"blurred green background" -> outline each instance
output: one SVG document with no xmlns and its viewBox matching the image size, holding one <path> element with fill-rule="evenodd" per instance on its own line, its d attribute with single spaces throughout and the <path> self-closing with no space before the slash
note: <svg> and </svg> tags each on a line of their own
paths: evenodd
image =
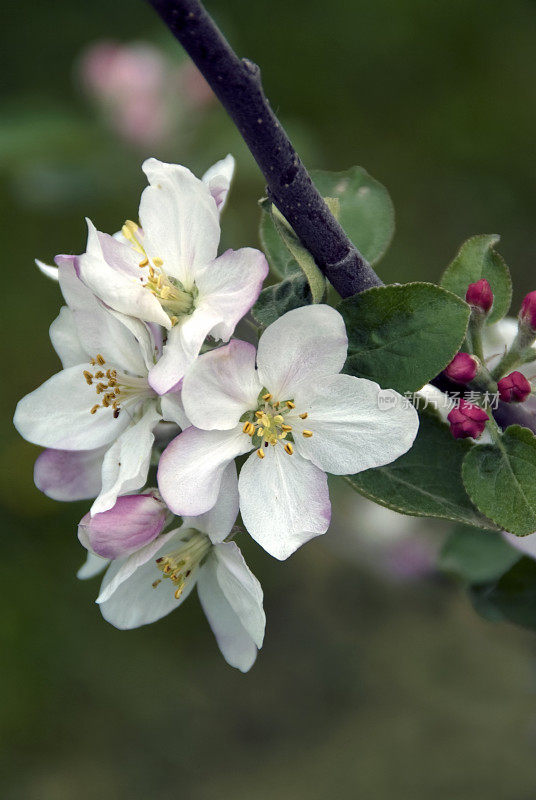
<svg viewBox="0 0 536 800">
<path fill-rule="evenodd" d="M 186 164 L 199 173 L 230 150 L 238 157 L 238 173 L 224 221 L 225 245 L 256 245 L 257 199 L 263 192 L 262 178 L 224 113 L 211 101 L 195 102 L 184 88 L 173 89 L 177 115 L 166 138 L 149 145 L 118 134 L 107 108 L 81 84 L 80 52 L 101 39 L 150 41 L 177 66 L 183 57 L 150 8 L 139 2 L 94 0 L 90 5 L 59 0 L 44 4 L 9 4 L 3 22 L 3 47 L 8 70 L 1 116 L 0 149 L 2 242 L 6 259 L 1 312 L 3 365 L 1 487 L 3 554 L 0 564 L 0 630 L 3 640 L 0 721 L 0 795 L 7 800 L 101 800 L 155 798 L 288 800 L 361 797 L 406 800 L 532 800 L 536 795 L 536 681 L 534 636 L 511 627 L 490 625 L 475 615 L 461 589 L 430 571 L 389 569 L 393 519 L 370 520 L 349 491 L 336 490 L 335 530 L 280 565 L 246 542 L 247 558 L 264 585 L 268 622 L 266 643 L 253 670 L 245 677 L 225 665 L 194 596 L 181 611 L 149 628 L 120 633 L 103 621 L 94 603 L 99 581 L 78 582 L 74 575 L 84 556 L 74 531 L 88 504 L 61 505 L 39 494 L 31 480 L 37 448 L 21 441 L 10 424 L 15 402 L 59 367 L 47 334 L 60 302 L 57 286 L 38 275 L 32 260 L 85 249 L 85 216 L 110 233 L 135 214 L 143 179 L 139 166 L 148 154 Z M 396 239 L 378 270 L 384 280 L 436 279 L 466 237 L 476 233 L 501 233 L 500 249 L 515 275 L 517 300 L 535 284 L 536 134 L 536 5 L 528 0 L 411 0 L 364 2 L 213 0 L 207 3 L 238 51 L 261 64 L 266 91 L 308 166 L 337 170 L 359 163 L 390 189 L 397 213 Z M 441 526 L 422 523 L 417 534 L 437 543 Z"/>
</svg>

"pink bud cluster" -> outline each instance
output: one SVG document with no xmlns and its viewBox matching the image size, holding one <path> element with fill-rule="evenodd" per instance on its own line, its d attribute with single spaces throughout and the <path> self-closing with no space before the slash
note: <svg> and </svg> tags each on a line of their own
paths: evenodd
<svg viewBox="0 0 536 800">
<path fill-rule="evenodd" d="M 475 357 L 465 352 L 459 352 L 445 369 L 443 374 L 455 383 L 464 384 L 471 382 L 475 377 L 478 371 L 479 363 Z"/>
<path fill-rule="evenodd" d="M 492 306 L 494 298 L 490 283 L 485 279 L 483 278 L 478 281 L 469 285 L 466 294 L 466 302 L 470 305 L 481 310 L 486 314 L 489 312 Z"/>
<path fill-rule="evenodd" d="M 504 402 L 523 402 L 531 393 L 531 384 L 520 371 L 514 371 L 498 381 L 498 387 L 500 399 Z"/>
<path fill-rule="evenodd" d="M 526 295 L 522 302 L 519 318 L 521 324 L 523 324 L 532 330 L 536 332 L 536 291 L 532 291 Z"/>
<path fill-rule="evenodd" d="M 454 438 L 477 438 L 483 433 L 486 423 L 489 419 L 488 414 L 482 409 L 476 405 L 461 399 L 458 405 L 450 411 L 447 417 L 450 424 L 450 429 Z"/>
</svg>

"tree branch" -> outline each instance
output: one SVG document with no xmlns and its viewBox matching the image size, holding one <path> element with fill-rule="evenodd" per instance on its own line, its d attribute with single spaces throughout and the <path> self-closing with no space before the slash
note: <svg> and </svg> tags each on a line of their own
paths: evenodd
<svg viewBox="0 0 536 800">
<path fill-rule="evenodd" d="M 264 95 L 259 68 L 248 59 L 240 59 L 232 49 L 200 2 L 196 0 L 148 0 L 195 63 L 236 125 L 266 179 L 269 197 L 289 222 L 326 277 L 342 296 L 346 297 L 382 283 L 374 271 L 352 243 L 321 197 Z"/>
</svg>

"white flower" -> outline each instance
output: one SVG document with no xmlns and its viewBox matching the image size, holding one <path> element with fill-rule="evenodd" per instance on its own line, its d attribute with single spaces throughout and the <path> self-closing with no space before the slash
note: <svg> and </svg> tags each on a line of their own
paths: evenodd
<svg viewBox="0 0 536 800">
<path fill-rule="evenodd" d="M 76 257 L 58 257 L 60 284 L 67 303 L 51 326 L 50 337 L 64 368 L 19 402 L 14 419 L 15 426 L 28 441 L 54 450 L 42 455 L 36 466 L 36 479 L 41 488 L 51 487 L 53 496 L 63 493 L 63 500 L 98 495 L 91 513 L 102 512 L 112 507 L 118 495 L 141 487 L 146 479 L 154 437 L 153 429 L 163 419 L 186 425 L 179 391 L 160 398 L 148 384 L 148 374 L 158 355 L 158 346 L 148 326 L 139 321 L 108 310 L 77 277 Z M 81 470 L 81 474 L 67 479 L 65 489 L 58 488 L 58 478 L 68 475 L 68 470 Z M 100 466 L 100 486 L 97 478 Z"/>
<path fill-rule="evenodd" d="M 222 477 L 220 497 L 211 511 L 195 518 L 184 518 L 180 527 L 161 535 L 129 556 L 113 561 L 105 574 L 97 602 L 105 619 L 119 629 L 129 629 L 154 622 L 177 608 L 197 585 L 199 599 L 223 655 L 229 664 L 245 672 L 250 669 L 263 642 L 265 623 L 262 589 L 258 581 L 248 568 L 237 545 L 231 541 L 225 541 L 232 529 L 238 510 L 235 466 L 230 464 Z M 105 562 L 92 560 L 85 568 L 82 578 L 95 567 L 102 567 Z"/>
<path fill-rule="evenodd" d="M 88 221 L 89 233 L 86 253 L 80 256 L 80 276 L 87 286 L 110 307 L 120 312 L 164 327 L 168 331 L 162 357 L 149 373 L 149 383 L 161 395 L 179 382 L 199 353 L 207 334 L 227 342 L 240 319 L 246 314 L 257 298 L 269 267 L 261 251 L 248 248 L 229 250 L 217 257 L 220 234 L 219 212 L 227 194 L 233 163 L 229 157 L 208 171 L 205 182 L 197 179 L 187 168 L 150 159 L 142 165 L 150 184 L 142 194 L 139 210 L 140 227 L 128 220 L 122 228 L 122 236 L 110 236 L 100 232 Z"/>
<path fill-rule="evenodd" d="M 244 524 L 254 539 L 276 558 L 284 559 L 306 541 L 326 531 L 330 520 L 330 503 L 325 473 L 350 474 L 392 462 L 410 448 L 418 430 L 418 416 L 414 408 L 393 392 L 395 404 L 382 411 L 378 407 L 378 384 L 339 373 L 346 360 L 347 338 L 341 314 L 324 304 L 292 310 L 268 327 L 260 338 L 257 355 L 253 346 L 240 340 L 201 356 L 184 379 L 182 396 L 187 416 L 195 427 L 188 428 L 169 445 L 161 457 L 158 478 L 160 491 L 167 505 L 177 514 L 196 515 L 206 512 L 216 501 L 223 470 L 235 457 L 256 449 L 243 466 L 239 478 L 240 508 Z"/>
</svg>

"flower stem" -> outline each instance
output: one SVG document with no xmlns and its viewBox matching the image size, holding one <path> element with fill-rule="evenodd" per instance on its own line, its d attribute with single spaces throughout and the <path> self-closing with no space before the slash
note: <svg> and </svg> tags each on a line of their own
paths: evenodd
<svg viewBox="0 0 536 800">
<path fill-rule="evenodd" d="M 348 297 L 373 286 L 383 285 L 381 280 L 350 240 L 327 206 L 314 184 L 264 95 L 259 67 L 247 59 L 240 59 L 230 46 L 210 16 L 198 0 L 148 0 L 193 60 L 236 125 L 266 179 L 269 197 L 292 226 L 304 246 L 311 254 L 319 267 L 342 297 Z"/>
</svg>

